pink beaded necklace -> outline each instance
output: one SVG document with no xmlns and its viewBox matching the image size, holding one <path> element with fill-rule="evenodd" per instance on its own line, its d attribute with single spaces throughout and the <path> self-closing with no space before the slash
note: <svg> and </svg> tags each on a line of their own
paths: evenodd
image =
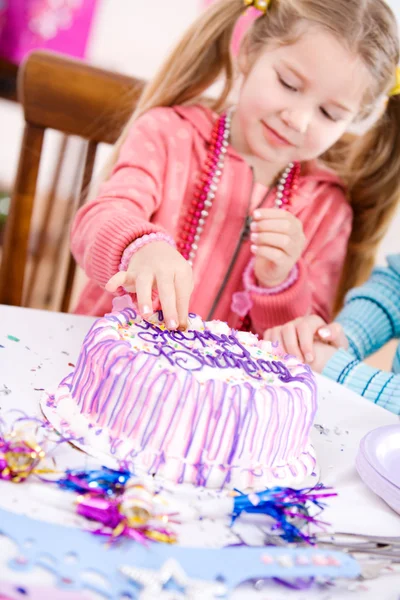
<svg viewBox="0 0 400 600">
<path fill-rule="evenodd" d="M 192 265 L 197 252 L 200 239 L 208 216 L 217 192 L 219 182 L 222 175 L 226 155 L 229 142 L 232 112 L 228 111 L 222 114 L 215 123 L 212 132 L 210 146 L 204 168 L 200 179 L 196 185 L 196 191 L 191 205 L 185 218 L 185 222 L 179 235 L 177 246 L 182 255 Z M 289 164 L 279 179 L 275 201 L 275 207 L 284 209 L 288 207 L 293 193 L 297 186 L 297 181 L 300 171 L 300 163 L 296 162 Z"/>
</svg>

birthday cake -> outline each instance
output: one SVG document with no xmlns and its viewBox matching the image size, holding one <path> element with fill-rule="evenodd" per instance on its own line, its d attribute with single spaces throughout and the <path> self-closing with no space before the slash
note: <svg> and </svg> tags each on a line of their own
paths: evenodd
<svg viewBox="0 0 400 600">
<path fill-rule="evenodd" d="M 316 382 L 310 368 L 292 357 L 284 356 L 269 342 L 260 341 L 254 334 L 231 330 L 227 324 L 217 321 L 204 323 L 200 317 L 189 314 L 189 328 L 185 331 L 171 331 L 165 328 L 161 312 L 144 321 L 131 305 L 97 320 L 85 338 L 74 371 L 61 382 L 55 394 L 47 403 L 57 414 L 64 433 L 80 439 L 85 448 L 95 455 L 121 461 L 137 473 L 157 474 L 176 483 L 190 483 L 198 486 L 260 489 L 276 485 L 291 485 L 302 481 L 313 473 L 316 461 L 309 437 L 317 406 Z"/>
</svg>

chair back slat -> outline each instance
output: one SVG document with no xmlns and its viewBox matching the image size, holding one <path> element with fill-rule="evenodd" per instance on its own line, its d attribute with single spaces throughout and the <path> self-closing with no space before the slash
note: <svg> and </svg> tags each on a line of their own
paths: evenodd
<svg viewBox="0 0 400 600">
<path fill-rule="evenodd" d="M 44 129 L 27 123 L 25 126 L 17 174 L 6 224 L 0 271 L 0 304 L 22 305 L 22 300 L 25 268 L 33 207 L 44 135 Z"/>
<path fill-rule="evenodd" d="M 79 195 L 77 208 L 80 208 L 84 203 L 88 194 L 89 189 L 92 178 L 98 143 L 90 140 L 87 145 L 87 150 L 83 173 L 81 189 Z M 70 305 L 72 294 L 75 277 L 76 268 L 76 264 L 70 252 L 69 254 L 68 263 L 64 289 L 61 301 L 61 312 L 68 312 Z"/>
</svg>

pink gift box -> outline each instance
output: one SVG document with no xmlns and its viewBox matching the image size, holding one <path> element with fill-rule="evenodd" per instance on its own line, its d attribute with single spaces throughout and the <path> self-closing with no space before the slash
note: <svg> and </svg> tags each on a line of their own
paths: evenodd
<svg viewBox="0 0 400 600">
<path fill-rule="evenodd" d="M 0 0 L 0 56 L 15 64 L 19 64 L 27 53 L 35 49 L 47 49 L 79 58 L 84 58 L 90 30 L 95 11 L 97 0 Z"/>
</svg>

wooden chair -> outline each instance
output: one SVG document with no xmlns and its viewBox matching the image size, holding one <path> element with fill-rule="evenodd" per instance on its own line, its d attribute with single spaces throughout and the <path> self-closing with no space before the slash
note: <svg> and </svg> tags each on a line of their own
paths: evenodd
<svg viewBox="0 0 400 600">
<path fill-rule="evenodd" d="M 86 141 L 86 152 L 80 185 L 78 205 L 82 204 L 92 177 L 97 148 L 100 143 L 112 144 L 117 140 L 143 89 L 143 82 L 132 78 L 93 67 L 81 62 L 43 51 L 34 51 L 21 66 L 18 75 L 18 96 L 23 108 L 25 126 L 15 184 L 12 195 L 10 211 L 7 220 L 0 270 L 0 303 L 26 306 L 26 267 L 33 209 L 45 131 L 49 129 L 57 130 L 68 136 L 77 136 Z M 70 255 L 61 297 L 60 310 L 67 312 L 69 307 L 75 272 L 75 263 Z M 43 231 L 47 227 L 45 214 Z"/>
</svg>

